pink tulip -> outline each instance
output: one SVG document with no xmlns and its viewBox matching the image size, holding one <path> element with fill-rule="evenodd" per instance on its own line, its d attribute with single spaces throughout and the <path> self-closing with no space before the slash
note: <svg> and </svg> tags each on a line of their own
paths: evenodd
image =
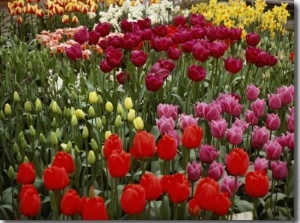
<svg viewBox="0 0 300 223">
<path fill-rule="evenodd" d="M 180 106 L 175 106 L 171 104 L 165 104 L 159 103 L 157 107 L 157 112 L 160 119 L 163 116 L 167 117 L 165 118 L 169 118 L 171 117 L 175 120 L 177 118 L 178 114 L 178 107 Z"/>
<path fill-rule="evenodd" d="M 265 111 L 265 100 L 263 99 L 259 99 L 259 98 L 257 99 L 253 102 L 251 104 L 251 110 L 253 111 L 254 115 L 258 117 L 259 118 L 263 116 Z"/>
<path fill-rule="evenodd" d="M 266 119 L 266 128 L 272 131 L 272 130 L 276 130 L 279 129 L 281 122 L 279 117 L 278 114 L 271 113 L 270 115 L 268 112 Z"/>
<path fill-rule="evenodd" d="M 262 170 L 266 172 L 267 174 L 268 168 L 268 161 L 264 156 L 263 158 L 257 157 L 255 160 L 254 165 L 254 169 L 255 171 Z"/>
<path fill-rule="evenodd" d="M 254 128 L 251 134 L 252 136 L 251 140 L 251 144 L 253 148 L 258 150 L 262 149 L 264 145 L 268 142 L 269 137 L 269 133 L 265 127 L 259 128 L 258 126 L 254 126 Z"/>
<path fill-rule="evenodd" d="M 276 161 L 271 161 L 272 178 L 276 180 L 284 180 L 286 178 L 288 170 L 287 169 L 287 163 L 286 161 L 282 161 L 278 160 Z"/>
<path fill-rule="evenodd" d="M 203 102 L 197 102 L 195 106 L 194 104 L 194 111 L 196 116 L 200 118 L 204 118 L 205 108 L 206 106 L 207 108 L 208 104 Z"/>
<path fill-rule="evenodd" d="M 294 132 L 294 107 L 290 108 L 289 109 L 290 113 L 287 118 L 287 124 L 288 122 L 287 126 L 287 130 L 290 132 Z"/>
<path fill-rule="evenodd" d="M 210 129 L 212 136 L 218 139 L 224 138 L 223 137 L 224 135 L 228 125 L 227 121 L 224 119 L 221 119 L 217 120 L 211 120 L 213 121 L 209 122 L 210 126 Z"/>
<path fill-rule="evenodd" d="M 289 150 L 294 150 L 294 133 L 287 132 L 287 133 L 285 137 L 286 144 Z"/>
<path fill-rule="evenodd" d="M 208 103 L 206 107 L 205 105 L 204 112 L 204 117 L 207 121 L 218 120 L 221 118 L 221 106 L 219 104 L 215 103 L 210 103 L 209 105 Z"/>
<path fill-rule="evenodd" d="M 253 101 L 257 99 L 260 92 L 260 89 L 253 84 L 249 85 L 248 84 L 246 91 L 246 98 L 251 101 Z"/>
<path fill-rule="evenodd" d="M 235 118 L 235 120 L 232 125 L 233 126 L 235 126 L 240 128 L 244 131 L 242 132 L 245 132 L 249 125 L 245 120 L 241 120 L 237 118 Z"/>
<path fill-rule="evenodd" d="M 225 166 L 223 164 L 219 163 L 218 163 L 215 161 L 214 161 L 209 165 L 208 174 L 207 176 L 212 178 L 217 181 L 222 177 L 225 169 Z"/>
<path fill-rule="evenodd" d="M 198 154 L 199 158 L 202 163 L 212 163 L 220 153 L 220 151 L 216 151 L 216 148 L 211 145 L 206 144 L 202 144 L 200 147 L 199 153 Z"/>
<path fill-rule="evenodd" d="M 183 131 L 184 131 L 186 127 L 191 125 L 193 124 L 197 124 L 198 122 L 198 118 L 194 118 L 193 115 L 180 114 L 178 120 L 180 129 Z"/>
<path fill-rule="evenodd" d="M 275 160 L 279 159 L 282 153 L 283 149 L 280 144 L 279 144 L 277 140 L 270 140 L 272 141 L 268 141 L 265 145 L 266 154 L 268 159 L 271 160 Z"/>
<path fill-rule="evenodd" d="M 193 161 L 191 164 L 190 161 L 187 165 L 187 171 L 186 169 L 188 181 L 189 179 L 191 182 L 195 182 L 199 180 L 201 175 L 201 163 L 197 163 L 196 161 Z"/>
<path fill-rule="evenodd" d="M 175 126 L 175 123 L 172 117 L 168 118 L 164 116 L 163 115 L 160 119 L 156 119 L 156 124 L 159 130 L 161 135 L 163 135 L 167 133 L 169 131 L 173 130 Z"/>
<path fill-rule="evenodd" d="M 231 128 L 226 130 L 226 137 L 229 143 L 233 145 L 237 145 L 236 146 L 242 143 L 243 139 L 243 131 L 242 129 L 238 127 L 232 126 Z"/>
<path fill-rule="evenodd" d="M 220 188 L 221 192 L 227 192 L 229 197 L 231 197 L 233 193 L 237 191 L 242 184 L 241 182 L 237 181 L 235 186 L 235 178 L 231 176 L 224 176 L 224 177 L 220 185 Z"/>
<path fill-rule="evenodd" d="M 291 88 L 284 86 L 281 87 L 277 89 L 277 95 L 278 93 L 281 100 L 281 104 L 282 106 L 290 104 L 294 99 L 294 91 L 292 87 Z"/>
<path fill-rule="evenodd" d="M 254 111 L 248 110 L 246 110 L 245 113 L 245 118 L 246 122 L 247 122 L 252 126 L 254 126 L 258 124 L 258 117 L 255 116 L 253 112 Z"/>
<path fill-rule="evenodd" d="M 278 110 L 281 106 L 281 102 L 280 95 L 278 94 L 268 94 L 268 104 L 270 108 L 274 110 Z"/>
</svg>

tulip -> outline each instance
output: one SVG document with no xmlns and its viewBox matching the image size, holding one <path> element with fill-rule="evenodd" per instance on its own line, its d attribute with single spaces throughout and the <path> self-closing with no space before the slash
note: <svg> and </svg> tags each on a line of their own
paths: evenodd
<svg viewBox="0 0 300 223">
<path fill-rule="evenodd" d="M 271 113 L 273 114 L 268 113 L 266 119 L 266 128 L 272 131 L 272 130 L 276 130 L 279 129 L 281 122 L 279 117 L 278 114 L 275 114 Z"/>
<path fill-rule="evenodd" d="M 253 112 L 254 111 L 248 110 L 246 110 L 245 113 L 245 118 L 246 122 L 250 124 L 252 126 L 254 126 L 258 124 L 258 117 L 255 116 Z"/>
<path fill-rule="evenodd" d="M 188 205 L 188 211 L 190 215 L 198 215 L 200 211 L 200 209 L 195 199 L 193 198 L 189 200 Z"/>
<path fill-rule="evenodd" d="M 247 45 L 255 47 L 260 41 L 260 35 L 256 33 L 252 33 L 254 32 L 250 33 L 247 33 L 246 37 L 246 41 Z"/>
<path fill-rule="evenodd" d="M 246 98 L 251 101 L 255 101 L 257 99 L 260 92 L 260 89 L 253 84 L 249 85 L 248 84 L 246 91 Z"/>
<path fill-rule="evenodd" d="M 134 126 L 136 130 L 140 131 L 144 129 L 144 125 L 143 121 L 141 117 L 136 117 L 133 121 Z"/>
<path fill-rule="evenodd" d="M 289 150 L 294 150 L 294 133 L 290 133 L 288 132 L 285 137 L 286 144 Z"/>
<path fill-rule="evenodd" d="M 146 204 L 146 194 L 145 190 L 141 185 L 135 184 L 127 184 L 124 188 L 122 193 L 121 195 L 120 202 L 122 210 L 126 213 L 131 215 L 136 214 L 138 214 L 144 211 Z"/>
<path fill-rule="evenodd" d="M 269 189 L 269 180 L 267 174 L 263 171 L 259 170 L 261 171 L 254 171 L 248 172 L 245 178 L 245 192 L 250 196 L 256 198 L 263 197 L 268 193 Z"/>
<path fill-rule="evenodd" d="M 225 168 L 226 167 L 221 164 L 222 163 L 217 163 L 215 160 L 209 165 L 208 174 L 207 176 L 212 178 L 217 181 L 221 178 L 224 172 Z"/>
<path fill-rule="evenodd" d="M 221 105 L 216 103 L 210 103 L 209 105 L 208 103 L 206 107 L 205 105 L 204 112 L 204 118 L 208 121 L 217 120 L 221 119 Z"/>
<path fill-rule="evenodd" d="M 243 61 L 235 58 L 229 57 L 228 58 L 224 60 L 224 64 L 225 70 L 227 70 L 229 73 L 234 74 L 238 73 L 242 68 L 243 66 Z"/>
<path fill-rule="evenodd" d="M 146 75 L 145 80 L 146 87 L 148 91 L 152 91 L 153 92 L 157 91 L 163 86 L 164 80 L 163 78 L 152 73 L 150 73 Z"/>
<path fill-rule="evenodd" d="M 190 79 L 195 82 L 199 82 L 205 79 L 206 77 L 206 71 L 202 66 L 192 65 L 190 67 L 189 65 L 187 72 L 189 80 Z"/>
<path fill-rule="evenodd" d="M 293 90 L 291 91 L 288 87 L 284 86 L 277 89 L 277 95 L 278 93 L 281 101 L 281 106 L 287 105 L 291 103 L 294 99 L 294 94 Z"/>
<path fill-rule="evenodd" d="M 89 37 L 88 44 L 90 45 L 94 45 L 98 44 L 100 37 L 100 33 L 95 30 L 91 30 L 93 31 L 89 32 Z"/>
<path fill-rule="evenodd" d="M 251 134 L 252 138 L 251 139 L 251 143 L 252 147 L 259 150 L 263 148 L 263 147 L 268 141 L 269 137 L 269 133 L 265 127 L 260 128 L 257 126 L 255 126 L 252 133 Z"/>
<path fill-rule="evenodd" d="M 205 62 L 208 58 L 210 54 L 210 50 L 202 44 L 200 42 L 196 42 L 192 47 L 192 54 L 195 59 L 201 62 Z M 195 64 L 194 66 L 196 66 Z"/>
<path fill-rule="evenodd" d="M 276 161 L 271 161 L 271 168 L 272 174 L 272 178 L 276 180 L 284 180 L 286 178 L 288 170 L 287 169 L 287 163 L 286 161 L 282 161 L 278 160 Z"/>
<path fill-rule="evenodd" d="M 276 110 L 280 108 L 281 106 L 281 102 L 280 95 L 278 94 L 268 94 L 268 104 L 271 109 Z"/>
<path fill-rule="evenodd" d="M 203 27 L 206 25 L 206 21 L 205 17 L 201 14 L 191 14 L 190 17 L 190 22 L 192 26 L 200 25 L 198 26 Z"/>
<path fill-rule="evenodd" d="M 259 99 L 259 98 L 257 99 L 251 103 L 251 110 L 253 111 L 254 115 L 258 117 L 259 118 L 263 116 L 265 111 L 265 100 L 263 99 Z"/>
<path fill-rule="evenodd" d="M 104 158 L 108 160 L 111 155 L 112 155 L 113 151 L 121 151 L 123 150 L 123 146 L 122 139 L 116 134 L 110 134 L 106 139 L 104 143 L 103 154 L 104 154 Z"/>
<path fill-rule="evenodd" d="M 170 136 L 174 139 L 175 139 L 177 147 L 180 143 L 181 139 L 181 137 L 178 132 L 174 129 L 169 131 L 166 133 L 166 134 Z"/>
<path fill-rule="evenodd" d="M 137 50 L 135 50 L 131 52 L 131 54 L 130 59 L 134 66 L 139 67 L 143 66 L 145 63 L 147 59 L 147 55 L 144 51 L 140 50 L 141 51 Z"/>
<path fill-rule="evenodd" d="M 157 36 L 162 37 L 166 36 L 168 33 L 168 26 L 164 24 L 162 25 L 156 25 L 152 27 L 153 32 L 157 35 Z"/>
<path fill-rule="evenodd" d="M 198 155 L 201 162 L 203 163 L 207 163 L 209 164 L 213 162 L 220 153 L 220 151 L 216 151 L 216 148 L 208 144 L 202 144 L 199 151 Z"/>
<path fill-rule="evenodd" d="M 282 151 L 283 149 L 277 140 L 271 140 L 273 141 L 268 141 L 265 145 L 266 154 L 268 159 L 272 160 L 276 160 L 279 159 L 283 151 Z"/>
<path fill-rule="evenodd" d="M 208 105 L 207 103 L 201 102 L 197 102 L 195 106 L 194 104 L 194 111 L 195 113 L 198 118 L 204 118 L 205 110 L 205 109 Z"/>
<path fill-rule="evenodd" d="M 160 159 L 166 160 L 170 160 L 174 159 L 177 153 L 177 143 L 175 139 L 172 136 L 168 135 L 163 135 L 161 139 L 158 141 L 157 146 L 157 153 Z"/>
<path fill-rule="evenodd" d="M 161 196 L 162 192 L 162 188 L 160 180 L 157 176 L 150 172 L 146 172 L 141 178 L 140 180 L 140 184 L 145 190 L 146 196 L 146 200 L 149 201 L 158 199 Z"/>
<path fill-rule="evenodd" d="M 115 68 L 121 65 L 123 59 L 123 55 L 120 49 L 116 49 L 110 48 L 112 49 L 107 50 L 105 54 L 107 63 L 109 63 L 107 64 L 113 68 Z"/>
<path fill-rule="evenodd" d="M 39 212 L 41 208 L 41 200 L 35 187 L 31 184 L 26 184 L 21 187 L 20 194 L 19 209 L 21 214 L 28 217 L 32 217 L 36 216 Z"/>
<path fill-rule="evenodd" d="M 160 119 L 156 119 L 156 124 L 159 130 L 161 135 L 163 135 L 167 133 L 169 131 L 173 130 L 175 127 L 175 122 L 172 117 L 168 118 L 167 118 L 164 116 L 163 115 Z"/>
<path fill-rule="evenodd" d="M 107 22 L 102 22 L 104 23 L 101 23 L 97 25 L 96 24 L 95 31 L 97 31 L 100 35 L 102 37 L 103 37 L 107 36 L 110 32 L 111 24 Z"/>
<path fill-rule="evenodd" d="M 198 162 L 194 161 L 191 164 L 190 161 L 187 165 L 186 171 L 187 173 L 188 180 L 192 182 L 195 182 L 199 180 L 201 176 L 201 163 L 196 163 Z"/>
<path fill-rule="evenodd" d="M 69 189 L 62 197 L 61 201 L 60 202 L 60 212 L 65 215 L 70 216 L 72 216 L 81 212 L 81 201 L 79 196 L 77 192 L 73 189 Z"/>
<path fill-rule="evenodd" d="M 137 22 L 138 25 L 141 31 L 142 30 L 149 29 L 151 26 L 151 19 L 148 17 L 147 17 L 143 19 L 139 19 Z"/>
<path fill-rule="evenodd" d="M 157 107 L 157 111 L 159 118 L 162 118 L 163 116 L 167 118 L 168 118 L 172 117 L 174 121 L 176 118 L 177 120 L 178 112 L 178 107 L 180 106 L 175 106 L 171 104 L 165 104 L 159 103 Z"/>
<path fill-rule="evenodd" d="M 70 59 L 73 60 L 78 60 L 82 58 L 82 50 L 80 45 L 78 44 L 76 44 L 72 46 L 65 49 L 66 56 Z"/>
<path fill-rule="evenodd" d="M 169 58 L 173 60 L 178 60 L 180 58 L 181 54 L 181 50 L 177 48 L 173 47 L 171 47 L 167 50 L 168 58 Z"/>
<path fill-rule="evenodd" d="M 81 215 L 83 220 L 108 220 L 108 215 L 106 207 L 105 202 L 102 197 L 100 197 L 96 196 L 96 197 L 82 199 L 82 208 Z"/>
<path fill-rule="evenodd" d="M 61 190 L 68 186 L 69 182 L 69 180 L 67 172 L 65 168 L 54 166 L 52 166 L 45 169 L 44 168 L 43 176 L 44 184 L 47 190 Z"/>
<path fill-rule="evenodd" d="M 78 30 L 80 31 L 77 31 L 74 35 L 74 39 L 77 43 L 78 41 L 78 44 L 82 45 L 88 41 L 89 41 L 89 36 L 88 29 L 85 27 L 82 28 Z"/>
<path fill-rule="evenodd" d="M 268 168 L 268 161 L 264 156 L 263 158 L 257 157 L 255 160 L 254 165 L 254 169 L 255 171 L 262 170 L 266 172 L 267 174 Z"/>
<path fill-rule="evenodd" d="M 155 149 L 156 145 L 154 136 L 151 134 L 145 131 L 140 131 L 136 133 L 133 140 L 133 145 L 131 149 L 130 147 L 130 152 L 136 160 L 137 159 L 147 159 L 152 158 L 155 154 Z"/>
<path fill-rule="evenodd" d="M 181 173 L 174 173 L 176 174 L 172 175 L 171 176 L 169 179 L 169 185 L 167 189 L 167 191 L 171 201 L 174 203 L 181 203 L 187 200 L 190 194 L 190 185 L 185 175 Z"/>
<path fill-rule="evenodd" d="M 72 157 L 69 153 L 61 151 L 58 151 L 55 155 L 53 160 L 52 162 L 52 166 L 61 167 L 65 169 L 68 174 L 73 173 L 75 170 L 75 165 L 74 161 Z"/>
<path fill-rule="evenodd" d="M 227 45 L 222 41 L 218 41 L 214 42 L 211 42 L 209 45 L 210 55 L 214 58 L 218 58 L 222 57 L 227 49 Z"/>
<path fill-rule="evenodd" d="M 126 72 L 118 72 L 120 73 L 116 74 L 116 78 L 119 83 L 123 85 L 124 85 L 126 80 L 127 84 L 130 80 L 130 73 Z"/>
<path fill-rule="evenodd" d="M 121 48 L 128 51 L 132 51 L 134 47 L 138 46 L 137 45 L 140 41 L 136 39 L 135 35 L 133 34 L 126 34 L 128 33 L 124 34 L 125 35 L 121 37 Z"/>
<path fill-rule="evenodd" d="M 131 160 L 130 154 L 125 152 L 122 150 L 113 150 L 112 154 L 109 157 L 107 161 L 107 167 L 109 172 L 111 176 L 117 178 L 121 177 L 125 177 L 127 173 L 128 173 L 130 168 Z"/>
<path fill-rule="evenodd" d="M 120 23 L 121 29 L 123 33 L 132 32 L 134 27 L 133 22 L 128 21 L 127 19 L 123 19 Z"/>
<path fill-rule="evenodd" d="M 212 211 L 216 214 L 220 216 L 226 215 L 228 212 L 231 205 L 231 202 L 229 198 L 228 197 L 227 192 L 223 192 L 225 193 L 220 193 L 217 198 L 216 206 L 215 207 Z"/>
<path fill-rule="evenodd" d="M 189 125 L 191 126 L 186 127 L 183 133 L 181 140 L 183 146 L 188 149 L 192 149 L 199 148 L 200 145 L 202 140 L 203 135 L 203 131 L 202 128 L 195 124 Z"/>
<path fill-rule="evenodd" d="M 239 188 L 242 184 L 241 182 L 237 181 L 235 185 L 235 177 L 229 176 L 225 176 L 222 181 L 220 185 L 220 191 L 225 192 L 227 192 L 229 197 L 233 196 L 231 195 L 237 192 Z"/>
<path fill-rule="evenodd" d="M 233 145 L 240 145 L 242 143 L 243 139 L 243 131 L 240 127 L 232 126 L 231 128 L 226 130 L 225 135 L 226 133 L 226 137 L 229 143 Z"/>
<path fill-rule="evenodd" d="M 17 177 L 16 179 L 17 183 L 22 184 L 33 184 L 35 180 L 36 176 L 36 174 L 33 163 L 29 162 L 30 163 L 23 163 L 25 162 L 21 163 L 18 169 Z"/>
<path fill-rule="evenodd" d="M 225 161 L 228 172 L 230 174 L 234 176 L 243 176 L 247 171 L 249 164 L 249 157 L 247 152 L 243 149 L 239 148 L 235 148 L 230 152 Z"/>
<path fill-rule="evenodd" d="M 105 106 L 105 110 L 110 113 L 111 112 L 113 112 L 113 104 L 109 101 L 107 102 L 106 102 Z"/>
<path fill-rule="evenodd" d="M 90 92 L 89 95 L 89 102 L 92 104 L 96 103 L 98 100 L 98 95 L 96 91 L 92 91 L 94 92 Z"/>
<path fill-rule="evenodd" d="M 193 125 L 197 125 L 198 121 L 198 118 L 193 118 L 193 115 L 190 115 L 180 114 L 178 120 L 180 129 L 183 131 L 189 126 L 195 124 Z"/>
<path fill-rule="evenodd" d="M 263 50 L 254 47 L 248 46 L 246 49 L 246 60 L 248 63 L 255 64 L 257 61 L 257 55 Z"/>
</svg>

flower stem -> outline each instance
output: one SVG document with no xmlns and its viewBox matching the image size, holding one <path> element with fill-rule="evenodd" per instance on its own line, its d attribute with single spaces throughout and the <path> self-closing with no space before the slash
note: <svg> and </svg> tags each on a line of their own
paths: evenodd
<svg viewBox="0 0 300 223">
<path fill-rule="evenodd" d="M 179 204 L 174 203 L 173 209 L 174 208 L 173 220 L 177 220 L 178 211 L 179 207 Z"/>
</svg>

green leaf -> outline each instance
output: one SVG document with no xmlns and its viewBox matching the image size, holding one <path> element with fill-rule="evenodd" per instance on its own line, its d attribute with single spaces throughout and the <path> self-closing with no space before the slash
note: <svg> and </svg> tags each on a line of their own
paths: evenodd
<svg viewBox="0 0 300 223">
<path fill-rule="evenodd" d="M 161 202 L 160 209 L 160 220 L 170 220 L 171 218 L 171 211 L 169 197 L 167 195 L 163 195 L 162 204 Z"/>
<path fill-rule="evenodd" d="M 235 207 L 239 212 L 243 212 L 252 211 L 253 209 L 253 203 L 249 202 L 249 201 L 237 199 L 236 201 L 235 199 Z"/>
<path fill-rule="evenodd" d="M 155 139 L 156 141 L 160 135 L 160 132 L 157 126 L 155 124 L 151 129 L 150 133 L 153 135 L 154 135 Z"/>
</svg>

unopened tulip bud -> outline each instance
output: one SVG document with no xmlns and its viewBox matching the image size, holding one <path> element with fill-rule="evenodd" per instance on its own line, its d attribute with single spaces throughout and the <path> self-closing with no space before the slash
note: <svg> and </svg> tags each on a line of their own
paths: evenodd
<svg viewBox="0 0 300 223">
<path fill-rule="evenodd" d="M 92 91 L 94 92 L 90 92 L 89 95 L 89 102 L 92 104 L 96 103 L 98 100 L 98 95 L 96 91 Z"/>
<path fill-rule="evenodd" d="M 16 154 L 19 152 L 19 147 L 17 143 L 14 143 L 13 146 L 13 153 Z"/>
<path fill-rule="evenodd" d="M 282 69 L 282 64 L 280 60 L 278 60 L 276 64 L 276 66 L 280 69 Z"/>
<path fill-rule="evenodd" d="M 18 163 L 22 163 L 23 162 L 23 158 L 20 152 L 17 154 L 17 161 Z"/>
<path fill-rule="evenodd" d="M 35 130 L 33 126 L 31 124 L 29 128 L 29 133 L 31 137 L 34 137 L 35 135 Z"/>
<path fill-rule="evenodd" d="M 117 112 L 120 116 L 123 112 L 124 114 L 124 111 L 122 105 L 119 103 L 118 103 L 117 108 Z"/>
<path fill-rule="evenodd" d="M 95 163 L 96 159 L 95 154 L 93 150 L 90 150 L 88 154 L 88 162 L 91 166 L 92 165 Z"/>
<path fill-rule="evenodd" d="M 88 110 L 88 114 L 91 118 L 95 117 L 95 111 L 93 107 L 91 105 Z"/>
<path fill-rule="evenodd" d="M 115 123 L 115 127 L 119 128 L 120 126 L 121 128 L 122 122 L 121 117 L 119 114 L 116 118 Z"/>
<path fill-rule="evenodd" d="M 95 139 L 92 138 L 91 141 L 91 146 L 93 150 L 98 150 L 98 145 Z"/>
<path fill-rule="evenodd" d="M 105 140 L 113 133 L 110 131 L 106 131 L 105 134 Z"/>
<path fill-rule="evenodd" d="M 21 140 L 20 145 L 21 143 L 21 148 L 25 149 L 26 147 L 27 149 L 28 144 L 25 138 L 23 137 Z"/>
<path fill-rule="evenodd" d="M 8 176 L 10 180 L 13 180 L 15 177 L 15 172 L 12 166 L 9 166 L 7 173 Z"/>
<path fill-rule="evenodd" d="M 65 151 L 67 150 L 67 144 L 65 143 L 61 143 L 60 145 L 64 152 Z"/>
<path fill-rule="evenodd" d="M 53 132 L 51 132 L 51 144 L 54 146 L 58 145 L 58 140 L 56 134 Z"/>
<path fill-rule="evenodd" d="M 30 102 L 28 101 L 26 101 L 24 105 L 24 108 L 26 112 L 30 113 L 32 111 L 32 107 Z"/>
<path fill-rule="evenodd" d="M 75 150 L 74 154 L 75 152 L 75 156 L 79 156 L 80 155 L 80 151 L 78 147 L 77 146 L 76 144 L 74 150 Z"/>
<path fill-rule="evenodd" d="M 73 101 L 77 101 L 78 97 L 76 93 L 73 91 L 71 93 L 71 97 Z"/>
<path fill-rule="evenodd" d="M 144 124 L 142 119 L 140 118 L 142 117 L 136 117 L 133 121 L 133 122 L 135 129 L 139 131 L 144 129 Z"/>
<path fill-rule="evenodd" d="M 33 116 L 29 113 L 28 112 L 26 116 L 28 123 L 28 125 L 31 125 L 33 122 Z"/>
<path fill-rule="evenodd" d="M 20 97 L 17 91 L 15 91 L 13 96 L 14 102 L 20 102 Z"/>
<path fill-rule="evenodd" d="M 102 127 L 102 122 L 101 118 L 97 117 L 96 120 L 96 127 L 99 129 L 103 128 Z"/>
<path fill-rule="evenodd" d="M 25 156 L 23 161 L 24 163 L 28 163 L 29 161 L 29 160 L 27 156 Z"/>
<path fill-rule="evenodd" d="M 133 105 L 133 103 L 131 97 L 126 97 L 124 104 L 125 108 L 128 110 L 132 109 Z"/>
<path fill-rule="evenodd" d="M 40 98 L 36 99 L 35 104 L 35 108 L 36 112 L 41 112 L 42 110 L 42 103 L 40 99 L 38 99 Z"/>
<path fill-rule="evenodd" d="M 5 116 L 2 110 L 0 112 L 0 119 L 3 120 L 5 119 Z"/>
<path fill-rule="evenodd" d="M 4 109 L 4 113 L 6 116 L 10 116 L 12 112 L 11 107 L 8 103 L 6 103 Z"/>
<path fill-rule="evenodd" d="M 121 119 L 123 122 L 127 121 L 127 115 L 125 113 L 125 112 L 121 114 Z"/>
<path fill-rule="evenodd" d="M 84 139 L 88 137 L 89 136 L 89 132 L 87 127 L 85 125 L 82 132 L 82 136 Z"/>
<path fill-rule="evenodd" d="M 102 120 L 102 125 L 106 125 L 106 117 L 104 116 L 102 116 L 101 122 Z"/>
<path fill-rule="evenodd" d="M 112 112 L 113 110 L 113 104 L 111 102 L 107 102 L 105 105 L 105 108 L 107 112 Z"/>
<path fill-rule="evenodd" d="M 77 109 L 75 112 L 76 117 L 80 120 L 83 119 L 85 119 L 85 114 L 81 109 Z"/>
<path fill-rule="evenodd" d="M 51 124 L 52 127 L 57 128 L 58 126 L 58 124 L 55 117 L 54 117 Z"/>
<path fill-rule="evenodd" d="M 127 116 L 127 120 L 130 122 L 132 122 L 135 118 L 135 110 L 134 109 L 130 109 Z"/>
<path fill-rule="evenodd" d="M 58 105 L 56 101 L 52 101 L 51 106 L 51 108 L 52 112 L 57 114 L 62 113 L 61 110 Z"/>
<path fill-rule="evenodd" d="M 47 141 L 45 137 L 42 133 L 40 133 L 39 138 L 39 142 L 42 144 L 46 144 L 47 142 Z"/>
<path fill-rule="evenodd" d="M 98 95 L 98 102 L 99 104 L 103 104 L 103 100 L 101 96 L 102 95 Z"/>
</svg>

